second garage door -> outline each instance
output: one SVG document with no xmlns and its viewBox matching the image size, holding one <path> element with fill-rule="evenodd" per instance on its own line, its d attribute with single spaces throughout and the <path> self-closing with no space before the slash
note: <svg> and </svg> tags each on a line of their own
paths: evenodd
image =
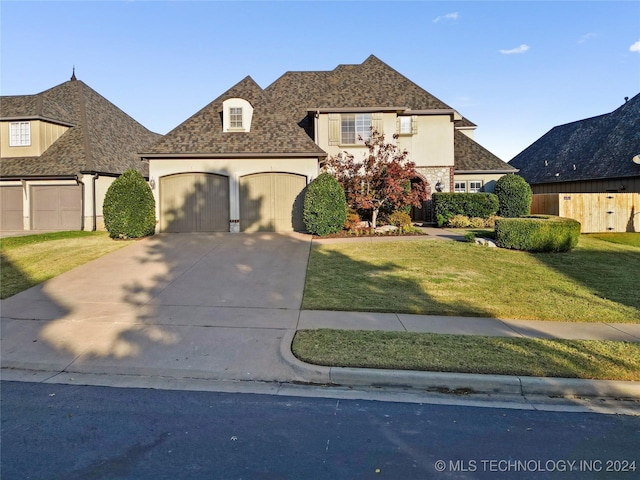
<svg viewBox="0 0 640 480">
<path fill-rule="evenodd" d="M 82 226 L 82 191 L 80 186 L 74 185 L 70 185 L 58 186 L 53 185 L 49 186 L 32 186 L 31 191 L 32 230 L 80 230 Z"/>
<path fill-rule="evenodd" d="M 242 231 L 250 232 L 257 231 L 299 231 L 304 230 L 302 215 L 303 194 L 306 184 L 306 176 L 286 173 L 261 173 L 244 176 L 240 178 L 240 227 Z"/>
<path fill-rule="evenodd" d="M 214 174 L 198 173 L 187 173 L 162 177 L 160 181 L 160 231 L 165 232 L 229 232 L 229 182 L 228 177 Z"/>
</svg>

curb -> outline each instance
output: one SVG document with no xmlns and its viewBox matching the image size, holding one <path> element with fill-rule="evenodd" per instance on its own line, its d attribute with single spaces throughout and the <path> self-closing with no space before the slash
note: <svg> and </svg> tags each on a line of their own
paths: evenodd
<svg viewBox="0 0 640 480">
<path fill-rule="evenodd" d="M 287 330 L 281 341 L 280 350 L 282 358 L 295 372 L 299 376 L 298 380 L 307 383 L 355 386 L 409 388 L 444 393 L 487 394 L 515 395 L 520 396 L 537 395 L 567 397 L 592 397 L 640 400 L 640 382 L 626 381 L 592 380 L 565 378 L 538 377 L 416 371 L 317 366 L 303 362 L 294 356 L 291 349 L 296 330 Z"/>
</svg>

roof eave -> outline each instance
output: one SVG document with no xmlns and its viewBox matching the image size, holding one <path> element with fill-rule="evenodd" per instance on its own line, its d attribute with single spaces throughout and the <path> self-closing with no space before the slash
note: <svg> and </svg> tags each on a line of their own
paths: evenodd
<svg viewBox="0 0 640 480">
<path fill-rule="evenodd" d="M 38 115 L 27 115 L 23 116 L 0 117 L 0 121 L 5 121 L 9 122 L 16 121 L 39 120 L 57 124 L 63 126 L 69 127 L 73 127 L 76 125 L 74 124 L 58 120 L 51 118 Z"/>
<path fill-rule="evenodd" d="M 311 152 L 289 153 L 276 153 L 254 152 L 237 152 L 235 153 L 139 153 L 138 155 L 142 160 L 153 159 L 216 159 L 225 158 L 223 159 L 259 158 L 296 158 L 300 157 L 309 158 L 323 158 L 328 155 L 324 152 Z"/>
<path fill-rule="evenodd" d="M 454 172 L 461 174 L 498 174 L 511 173 L 515 173 L 521 171 L 518 169 L 485 169 L 463 170 L 456 169 L 454 168 Z"/>
</svg>

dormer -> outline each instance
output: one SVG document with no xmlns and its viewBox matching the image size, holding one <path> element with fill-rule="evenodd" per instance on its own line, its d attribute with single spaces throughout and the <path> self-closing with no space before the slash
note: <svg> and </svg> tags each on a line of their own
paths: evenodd
<svg viewBox="0 0 640 480">
<path fill-rule="evenodd" d="M 223 132 L 249 132 L 250 130 L 253 112 L 253 106 L 247 101 L 241 98 L 229 98 L 223 102 Z"/>
</svg>

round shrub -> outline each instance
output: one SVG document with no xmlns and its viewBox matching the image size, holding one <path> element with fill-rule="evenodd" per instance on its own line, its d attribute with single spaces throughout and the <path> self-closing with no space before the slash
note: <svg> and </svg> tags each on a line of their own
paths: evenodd
<svg viewBox="0 0 640 480">
<path fill-rule="evenodd" d="M 534 252 L 565 252 L 574 248 L 578 243 L 582 224 L 573 219 L 542 215 L 515 218 L 498 218 L 495 223 L 496 245 L 499 247 Z"/>
<path fill-rule="evenodd" d="M 308 232 L 316 235 L 323 236 L 342 230 L 346 221 L 347 205 L 344 190 L 335 177 L 326 172 L 321 174 L 309 184 L 304 200 L 303 215 L 305 226 Z"/>
<path fill-rule="evenodd" d="M 496 183 L 494 193 L 498 197 L 499 207 L 498 213 L 502 217 L 511 218 L 528 215 L 530 214 L 532 199 L 532 189 L 523 177 L 513 174 L 508 174 L 500 178 Z"/>
<path fill-rule="evenodd" d="M 155 209 L 155 201 L 150 188 L 143 176 L 137 170 L 131 169 L 125 172 L 112 183 L 106 192 L 103 207 L 103 214 L 105 226 L 111 238 L 138 238 L 154 234 L 156 224 Z"/>
</svg>

